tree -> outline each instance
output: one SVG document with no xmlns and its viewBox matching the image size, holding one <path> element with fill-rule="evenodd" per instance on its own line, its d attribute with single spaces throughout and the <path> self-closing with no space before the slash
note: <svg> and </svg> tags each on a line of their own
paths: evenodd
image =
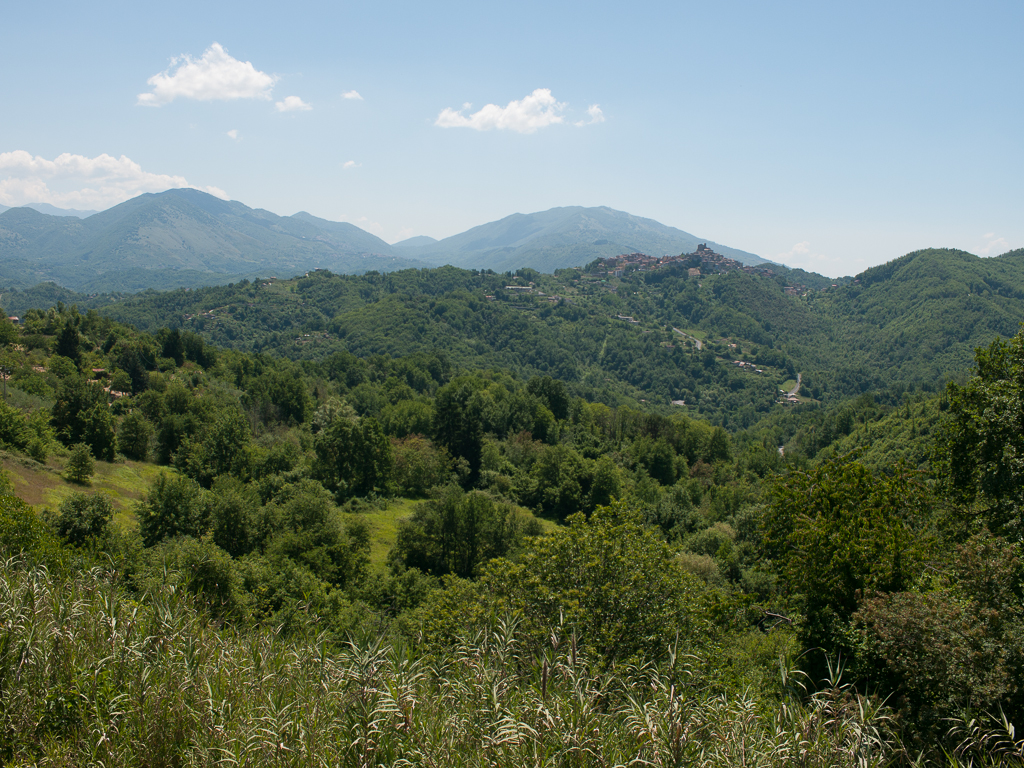
<svg viewBox="0 0 1024 768">
<path fill-rule="evenodd" d="M 540 400 L 552 413 L 556 419 L 561 420 L 568 418 L 569 408 L 569 397 L 564 383 L 549 376 L 533 377 L 527 385 L 529 393 Z"/>
<path fill-rule="evenodd" d="M 451 482 L 455 476 L 451 458 L 446 451 L 433 445 L 428 439 L 418 435 L 412 435 L 403 439 L 391 439 L 394 458 L 394 482 L 398 493 L 405 496 L 425 497 L 430 489 Z"/>
<path fill-rule="evenodd" d="M 117 432 L 117 449 L 119 453 L 131 459 L 139 461 L 145 461 L 149 454 L 150 443 L 153 435 L 153 430 L 145 416 L 139 411 L 133 411 L 124 417 Z"/>
<path fill-rule="evenodd" d="M 95 467 L 91 451 L 87 445 L 83 444 L 77 444 L 72 450 L 68 462 L 66 470 L 68 479 L 72 482 L 80 484 L 87 484 L 89 480 L 94 473 Z"/>
<path fill-rule="evenodd" d="M 0 400 L 0 443 L 22 450 L 26 448 L 31 437 L 31 433 L 26 423 L 25 417 L 20 411 Z"/>
<path fill-rule="evenodd" d="M 858 595 L 865 591 L 890 592 L 906 591 L 920 574 L 934 544 L 927 527 L 933 500 L 918 473 L 898 464 L 891 477 L 873 474 L 868 468 L 846 456 L 825 461 L 809 471 L 795 471 L 777 480 L 767 491 L 767 505 L 762 518 L 762 546 L 765 555 L 783 576 L 791 594 L 802 602 L 806 619 L 803 631 L 806 642 L 834 652 L 842 649 L 850 618 L 857 608 Z"/>
<path fill-rule="evenodd" d="M 549 446 L 543 451 L 534 465 L 531 473 L 536 482 L 536 491 L 530 500 L 535 508 L 540 511 L 543 515 L 561 520 L 582 511 L 589 511 L 589 496 L 592 479 L 587 462 L 571 447 L 565 445 Z"/>
<path fill-rule="evenodd" d="M 102 388 L 86 381 L 75 373 L 59 382 L 56 398 L 51 414 L 51 422 L 61 441 L 69 446 L 79 443 L 88 443 L 96 457 L 108 461 L 113 459 L 115 440 L 113 420 L 107 405 L 107 397 Z"/>
<path fill-rule="evenodd" d="M 137 509 L 139 529 L 145 547 L 151 547 L 166 538 L 181 536 L 201 537 L 209 527 L 210 510 L 206 492 L 191 478 L 161 474 Z"/>
<path fill-rule="evenodd" d="M 496 557 L 506 556 L 521 544 L 524 537 L 541 532 L 537 523 L 507 502 L 497 502 L 481 491 L 466 493 L 455 485 L 438 490 L 434 498 L 417 506 L 411 518 L 400 523 L 397 541 L 388 559 L 439 577 L 450 573 L 465 578 L 475 576 L 483 564 Z"/>
<path fill-rule="evenodd" d="M 464 376 L 455 379 L 439 389 L 435 397 L 433 431 L 436 441 L 450 452 L 453 457 L 466 459 L 470 468 L 469 482 L 475 482 L 479 472 L 483 435 L 488 431 L 492 421 L 494 398 L 488 391 L 489 383 L 478 377 Z"/>
<path fill-rule="evenodd" d="M 290 486 L 279 496 L 276 514 L 277 525 L 264 544 L 265 555 L 272 563 L 279 563 L 283 560 L 300 565 L 320 579 L 334 586 L 343 587 L 360 582 L 365 575 L 369 560 L 369 531 L 360 519 L 345 525 L 329 494 L 315 482 L 307 480 Z"/>
<path fill-rule="evenodd" d="M 1007 344 L 997 338 L 985 349 L 975 350 L 975 374 L 963 387 L 952 382 L 947 385 L 948 415 L 939 439 L 936 454 L 937 475 L 957 501 L 965 507 L 976 503 L 981 522 L 995 532 L 1003 532 L 1018 537 L 1024 535 L 1024 329 Z"/>
<path fill-rule="evenodd" d="M 246 485 L 234 477 L 222 476 L 214 482 L 211 506 L 211 530 L 214 542 L 221 548 L 234 557 L 240 557 L 251 551 L 257 543 L 258 529 L 257 519 L 260 506 L 259 496 L 255 485 Z"/>
<path fill-rule="evenodd" d="M 67 358 L 74 362 L 77 366 L 81 362 L 80 339 L 76 323 L 69 317 L 65 321 L 58 334 L 54 343 L 54 354 Z"/>
<path fill-rule="evenodd" d="M 195 438 L 184 438 L 174 457 L 174 464 L 204 487 L 209 488 L 217 476 L 225 474 L 243 475 L 248 457 L 246 447 L 251 439 L 249 425 L 244 415 L 236 409 L 230 408 L 219 411 Z"/>
<path fill-rule="evenodd" d="M 0 310 L 0 345 L 14 344 L 18 338 L 18 329 L 12 322 L 7 319 L 7 315 L 1 307 Z"/>
<path fill-rule="evenodd" d="M 176 328 L 172 330 L 162 329 L 157 338 L 162 344 L 162 348 L 161 352 L 163 357 L 173 359 L 176 366 L 180 367 L 184 364 L 185 352 L 180 330 Z"/>
<path fill-rule="evenodd" d="M 463 628 L 466 618 L 482 607 L 483 616 L 495 610 L 510 610 L 522 616 L 524 629 L 538 645 L 549 642 L 553 628 L 561 627 L 565 637 L 574 632 L 579 645 L 608 664 L 639 657 L 654 658 L 664 654 L 666 644 L 678 637 L 682 649 L 707 641 L 706 591 L 698 579 L 683 570 L 674 552 L 642 523 L 639 513 L 620 502 L 595 510 L 592 516 L 574 515 L 567 526 L 537 540 L 515 560 L 496 559 L 484 568 L 475 591 L 477 606 L 465 603 L 452 615 L 453 606 L 445 604 L 443 596 L 426 611 L 427 632 L 450 636 Z"/>
<path fill-rule="evenodd" d="M 8 556 L 15 554 L 45 558 L 49 554 L 54 554 L 58 546 L 44 524 L 39 514 L 11 492 L 10 483 L 5 473 L 0 473 L 0 550 Z"/>
<path fill-rule="evenodd" d="M 77 546 L 81 546 L 91 539 L 95 539 L 102 536 L 113 514 L 112 504 L 106 496 L 95 494 L 74 493 L 60 504 L 54 520 L 54 527 L 57 533 L 65 542 Z"/>
<path fill-rule="evenodd" d="M 394 457 L 390 442 L 375 419 L 367 417 L 359 419 L 338 418 L 317 435 L 314 445 L 316 456 L 313 463 L 313 474 L 323 485 L 334 493 L 339 502 L 355 496 L 364 496 L 372 493 L 385 494 L 390 492 L 394 466 Z"/>
</svg>

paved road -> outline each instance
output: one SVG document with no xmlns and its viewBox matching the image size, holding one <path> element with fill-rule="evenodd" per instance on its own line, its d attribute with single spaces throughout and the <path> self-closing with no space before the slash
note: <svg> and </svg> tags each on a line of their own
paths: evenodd
<svg viewBox="0 0 1024 768">
<path fill-rule="evenodd" d="M 801 385 L 802 373 L 798 373 L 796 384 L 794 388 L 787 395 L 797 396 L 799 392 Z"/>
<path fill-rule="evenodd" d="M 698 351 L 702 350 L 703 345 L 701 341 L 698 339 L 685 333 L 677 328 L 673 327 L 673 331 L 694 342 L 696 347 Z"/>
</svg>

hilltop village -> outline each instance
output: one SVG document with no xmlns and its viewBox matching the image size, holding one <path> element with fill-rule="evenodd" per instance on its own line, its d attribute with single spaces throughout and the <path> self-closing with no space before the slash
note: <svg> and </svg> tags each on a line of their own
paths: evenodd
<svg viewBox="0 0 1024 768">
<path fill-rule="evenodd" d="M 620 277 L 633 271 L 651 271 L 674 264 L 683 263 L 689 267 L 689 276 L 694 277 L 711 274 L 719 274 L 734 271 L 741 271 L 752 274 L 774 275 L 773 269 L 762 266 L 749 266 L 715 252 L 705 244 L 700 244 L 693 253 L 674 256 L 653 257 L 642 253 L 632 253 L 603 259 L 599 261 L 598 271 L 603 271 L 607 277 Z"/>
</svg>

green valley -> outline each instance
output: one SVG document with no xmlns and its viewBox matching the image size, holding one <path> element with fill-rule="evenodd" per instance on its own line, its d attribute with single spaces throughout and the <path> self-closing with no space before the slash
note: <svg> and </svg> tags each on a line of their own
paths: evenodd
<svg viewBox="0 0 1024 768">
<path fill-rule="evenodd" d="M 424 763 L 513 765 L 625 763 L 734 765 L 742 751 L 767 765 L 995 764 L 1020 746 L 1009 723 L 1023 719 L 1024 630 L 1018 425 L 1024 410 L 1024 274 L 1020 251 L 987 260 L 952 250 L 922 250 L 840 282 L 765 264 L 743 265 L 706 251 L 674 257 L 593 259 L 582 268 L 502 272 L 444 267 L 342 275 L 323 270 L 162 292 L 85 295 L 49 284 L 4 292 L 5 308 L 19 323 L 0 320 L 4 398 L 0 404 L 2 596 L 0 757 L 15 765 L 63 754 L 72 762 L 177 765 L 204 755 L 257 765 L 322 759 L 341 765 Z M 174 738 L 153 732 L 155 697 Z M 255 679 L 272 680 L 273 695 L 251 696 Z"/>
</svg>

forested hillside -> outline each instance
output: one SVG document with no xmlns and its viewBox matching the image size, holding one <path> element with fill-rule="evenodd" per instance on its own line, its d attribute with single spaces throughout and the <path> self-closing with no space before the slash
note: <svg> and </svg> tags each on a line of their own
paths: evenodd
<svg viewBox="0 0 1024 768">
<path fill-rule="evenodd" d="M 0 582 L 0 758 L 6 763 L 180 764 L 187 762 L 521 765 L 673 764 L 860 765 L 1011 763 L 1024 747 L 1009 723 L 1024 722 L 1024 564 L 1018 455 L 1024 405 L 1024 333 L 998 342 L 1013 314 L 1016 255 L 985 261 L 954 252 L 920 252 L 833 290 L 789 290 L 791 275 L 691 275 L 685 265 L 609 278 L 597 269 L 501 275 L 448 268 L 350 277 L 326 273 L 116 299 L 37 292 L 4 296 L 22 302 L 49 295 L 61 303 L 18 311 L 20 326 L 1 320 L 0 549 L 6 559 Z M 925 283 L 940 267 L 949 281 L 962 280 L 981 309 L 950 328 L 961 295 Z M 954 366 L 971 343 L 982 347 L 968 365 Z M 111 483 L 119 470 L 131 471 L 136 487 Z"/>
<path fill-rule="evenodd" d="M 9 293 L 5 301 L 14 310 L 61 301 L 99 309 L 106 315 L 150 331 L 167 326 L 195 332 L 217 345 L 300 360 L 322 360 L 333 354 L 404 356 L 426 348 L 444 354 L 453 365 L 470 369 L 503 368 L 522 376 L 549 375 L 564 381 L 573 393 L 593 401 L 682 411 L 734 430 L 750 427 L 780 407 L 780 396 L 794 388 L 800 373 L 799 403 L 833 404 L 868 392 L 895 404 L 909 391 L 935 392 L 969 367 L 973 350 L 996 336 L 1011 337 L 1024 313 L 1024 280 L 1019 253 L 988 260 L 953 251 L 922 251 L 866 273 L 842 285 L 814 288 L 801 284 L 802 275 L 778 270 L 775 276 L 734 272 L 691 277 L 683 263 L 608 279 L 599 269 L 563 270 L 548 276 L 529 269 L 508 275 L 447 268 L 345 276 L 319 271 L 297 279 L 244 281 L 227 286 L 123 297 L 75 295 L 52 287 Z"/>
</svg>

